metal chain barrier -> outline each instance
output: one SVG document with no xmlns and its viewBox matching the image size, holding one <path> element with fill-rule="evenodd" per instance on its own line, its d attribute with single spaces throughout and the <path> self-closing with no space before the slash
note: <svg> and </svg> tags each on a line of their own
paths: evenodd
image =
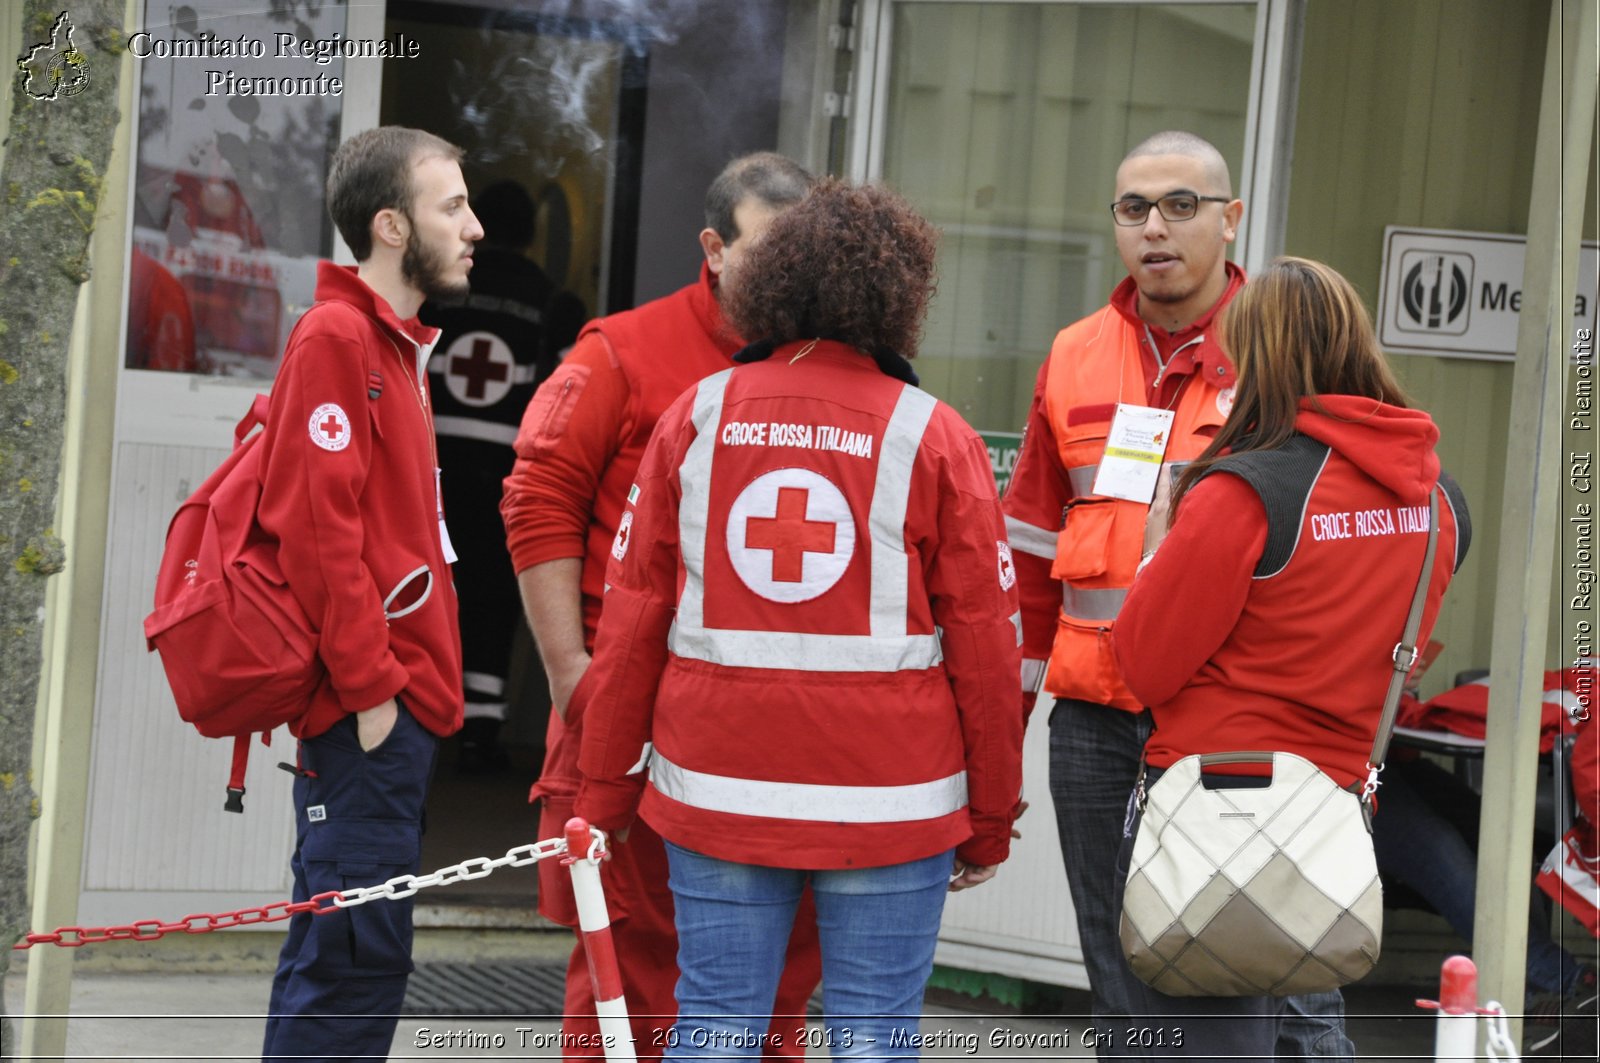
<svg viewBox="0 0 1600 1063">
<path fill-rule="evenodd" d="M 1486 1027 L 1486 1048 L 1491 1059 L 1513 1061 L 1519 1060 L 1518 1048 L 1510 1036 L 1506 1013 L 1503 1007 L 1497 1002 L 1490 1000 L 1480 1012 Z"/>
<path fill-rule="evenodd" d="M 154 941 L 172 932 L 196 934 L 284 920 L 302 912 L 323 915 L 378 899 L 395 900 L 410 897 L 422 889 L 484 878 L 500 868 L 527 866 L 552 857 L 567 857 L 569 841 L 563 836 L 511 848 L 500 858 L 475 857 L 426 875 L 401 875 L 375 886 L 320 893 L 303 902 L 278 901 L 268 905 L 220 914 L 191 914 L 171 923 L 150 919 L 115 927 L 62 927 L 53 932 L 28 934 L 12 948 L 21 951 L 40 944 L 49 944 L 67 948 L 118 940 Z M 591 841 L 584 856 L 576 858 L 595 865 L 606 856 L 604 833 L 589 827 Z"/>
</svg>

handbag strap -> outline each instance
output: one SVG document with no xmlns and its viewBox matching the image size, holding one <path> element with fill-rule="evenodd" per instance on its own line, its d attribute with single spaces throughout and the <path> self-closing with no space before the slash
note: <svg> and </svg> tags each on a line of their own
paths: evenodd
<svg viewBox="0 0 1600 1063">
<path fill-rule="evenodd" d="M 1392 650 L 1392 672 L 1379 725 L 1368 764 L 1368 777 L 1363 790 L 1363 799 L 1369 799 L 1375 793 L 1398 710 L 1399 700 L 1405 681 L 1418 657 L 1417 640 L 1427 589 L 1435 558 L 1438 538 L 1439 491 L 1436 485 L 1429 496 L 1429 523 L 1428 540 L 1421 570 L 1401 639 Z"/>
</svg>

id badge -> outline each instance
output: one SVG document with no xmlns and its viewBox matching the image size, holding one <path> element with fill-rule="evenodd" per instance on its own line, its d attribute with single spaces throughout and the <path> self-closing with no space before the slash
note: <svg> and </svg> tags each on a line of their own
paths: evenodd
<svg viewBox="0 0 1600 1063">
<path fill-rule="evenodd" d="M 453 564 L 459 559 L 454 550 L 445 520 L 442 502 L 442 470 L 436 466 L 436 507 L 441 548 L 444 559 L 447 564 Z"/>
<path fill-rule="evenodd" d="M 1095 494 L 1149 505 L 1154 499 L 1165 453 L 1175 415 L 1173 411 L 1128 404 L 1118 404 L 1092 490 Z"/>
</svg>

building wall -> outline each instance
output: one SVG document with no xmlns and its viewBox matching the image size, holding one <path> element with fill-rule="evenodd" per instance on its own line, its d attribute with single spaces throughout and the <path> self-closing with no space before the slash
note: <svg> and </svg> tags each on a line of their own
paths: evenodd
<svg viewBox="0 0 1600 1063">
<path fill-rule="evenodd" d="M 1372 309 L 1377 305 L 1384 226 L 1399 225 L 1496 233 L 1526 234 L 1539 105 L 1550 4 L 1542 0 L 1308 0 L 1284 251 L 1328 262 L 1350 278 Z M 1461 483 L 1471 504 L 1474 535 L 1470 556 L 1455 583 L 1433 636 L 1447 646 L 1424 690 L 1442 690 L 1457 670 L 1489 665 L 1513 364 L 1397 354 L 1393 361 L 1413 399 L 1439 423 L 1443 463 Z M 1561 657 L 1553 624 L 1550 667 Z M 1595 235 L 1592 197 L 1584 238 Z"/>
<path fill-rule="evenodd" d="M 705 189 L 730 159 L 752 151 L 777 149 L 786 17 L 785 0 L 701 0 L 672 21 L 669 38 L 651 46 L 635 291 L 635 304 L 664 295 L 694 280 L 703 257 L 695 237 L 703 226 Z"/>
</svg>

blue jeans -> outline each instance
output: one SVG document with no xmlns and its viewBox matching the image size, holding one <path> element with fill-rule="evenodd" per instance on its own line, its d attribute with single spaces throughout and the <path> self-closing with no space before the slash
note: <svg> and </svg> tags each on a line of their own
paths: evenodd
<svg viewBox="0 0 1600 1063">
<path fill-rule="evenodd" d="M 1091 983 L 1092 1013 L 1096 1026 L 1104 1028 L 1139 1012 L 1146 990 L 1126 965 L 1119 937 L 1123 875 L 1118 868 L 1118 856 L 1129 814 L 1129 801 L 1144 746 L 1151 732 L 1150 712 L 1132 713 L 1089 702 L 1059 698 L 1050 716 L 1050 787 L 1062 853 L 1078 925 L 1080 946 Z M 1334 992 L 1286 998 L 1278 1028 L 1276 1052 L 1279 1059 L 1353 1060 L 1355 1047 L 1344 1032 L 1343 996 Z M 1096 1048 L 1102 1058 L 1117 1054 L 1116 1048 Z"/>
<path fill-rule="evenodd" d="M 808 871 L 736 863 L 716 859 L 666 842 L 679 943 L 678 1019 L 669 1034 L 665 1059 L 759 1059 L 803 886 L 810 881 L 815 899 L 823 965 L 824 1031 L 807 1034 L 805 1016 L 793 1016 L 788 1042 L 826 1050 L 832 1058 L 915 1059 L 919 1055 L 907 1038 L 916 1032 L 953 863 L 951 851 L 899 865 L 847 870 Z"/>
</svg>

